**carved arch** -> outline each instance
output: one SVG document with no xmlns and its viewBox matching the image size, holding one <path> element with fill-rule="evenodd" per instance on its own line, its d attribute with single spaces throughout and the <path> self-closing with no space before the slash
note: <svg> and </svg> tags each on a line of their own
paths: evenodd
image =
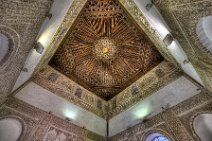
<svg viewBox="0 0 212 141">
<path fill-rule="evenodd" d="M 200 137 L 199 137 L 194 128 L 194 122 L 195 118 L 196 118 L 201 115 L 204 114 L 212 114 L 212 111 L 200 111 L 202 112 L 198 112 L 193 115 L 190 119 L 190 126 L 192 133 L 193 136 L 199 141 L 201 141 Z"/>
<path fill-rule="evenodd" d="M 1 74 L 3 70 L 4 71 L 8 69 L 8 67 L 11 63 L 17 54 L 18 51 L 20 46 L 20 38 L 18 33 L 13 29 L 7 26 L 3 25 L 0 24 L 0 33 L 4 35 L 8 38 L 9 42 L 9 46 L 8 51 L 6 55 L 2 61 L 0 63 L 0 72 Z"/>
<path fill-rule="evenodd" d="M 3 120 L 10 119 L 17 120 L 21 125 L 21 132 L 17 140 L 17 141 L 22 140 L 24 136 L 26 133 L 26 128 L 27 128 L 25 123 L 24 120 L 17 116 L 13 115 L 10 115 L 6 116 L 0 117 L 0 121 Z"/>
</svg>

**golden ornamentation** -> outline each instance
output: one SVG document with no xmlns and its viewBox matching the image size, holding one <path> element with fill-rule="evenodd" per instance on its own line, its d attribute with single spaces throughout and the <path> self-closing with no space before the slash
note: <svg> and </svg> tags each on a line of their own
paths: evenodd
<svg viewBox="0 0 212 141">
<path fill-rule="evenodd" d="M 75 22 L 75 23 L 71 28 L 66 37 L 49 64 L 53 67 L 79 84 L 106 100 L 110 99 L 126 88 L 136 80 L 149 71 L 161 62 L 163 61 L 163 58 L 146 35 L 131 19 L 123 9 L 117 0 L 106 0 L 102 1 L 96 0 L 89 0 Z M 73 58 L 72 62 L 68 61 Z M 69 64 L 74 64 L 73 66 Z"/>
<path fill-rule="evenodd" d="M 113 40 L 106 37 L 101 39 L 100 39 L 95 42 L 94 45 L 94 53 L 97 57 L 99 59 L 106 63 L 108 62 L 112 63 L 110 62 L 113 61 L 116 55 L 115 55 L 117 52 L 117 50 L 115 42 Z"/>
</svg>

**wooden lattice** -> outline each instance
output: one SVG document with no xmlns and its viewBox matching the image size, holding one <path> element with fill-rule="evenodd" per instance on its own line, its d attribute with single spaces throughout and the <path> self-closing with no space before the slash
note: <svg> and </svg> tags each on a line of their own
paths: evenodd
<svg viewBox="0 0 212 141">
<path fill-rule="evenodd" d="M 163 57 L 159 53 L 144 32 L 139 28 L 137 26 L 120 5 L 117 0 L 89 0 L 83 10 L 70 30 L 63 42 L 50 62 L 50 65 L 62 73 L 99 96 L 107 100 L 111 99 L 112 97 L 120 92 L 154 67 L 163 61 Z"/>
</svg>

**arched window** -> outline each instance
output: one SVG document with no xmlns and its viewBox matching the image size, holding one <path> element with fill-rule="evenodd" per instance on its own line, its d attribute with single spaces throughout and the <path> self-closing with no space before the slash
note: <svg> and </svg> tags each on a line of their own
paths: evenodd
<svg viewBox="0 0 212 141">
<path fill-rule="evenodd" d="M 160 133 L 154 132 L 156 133 L 152 133 L 147 136 L 145 140 L 146 141 L 170 141 L 168 137 L 167 136 Z"/>
<path fill-rule="evenodd" d="M 169 141 L 167 137 L 163 136 L 158 136 L 154 138 L 153 137 L 152 141 Z"/>
<path fill-rule="evenodd" d="M 212 16 L 206 16 L 208 17 L 204 17 L 200 19 L 198 23 L 196 28 L 196 32 L 200 41 L 205 48 L 209 51 L 212 52 Z"/>
<path fill-rule="evenodd" d="M 194 129 L 196 133 L 201 140 L 202 141 L 211 141 L 212 139 L 212 114 L 200 114 L 202 115 L 198 115 L 194 120 L 193 123 Z"/>
<path fill-rule="evenodd" d="M 7 55 L 9 51 L 9 41 L 8 37 L 1 33 L 0 34 L 0 63 L 4 60 Z"/>
<path fill-rule="evenodd" d="M 18 120 L 14 118 L 2 118 L 4 119 L 0 119 L 0 141 L 17 141 L 20 137 L 22 133 L 22 123 Z"/>
</svg>

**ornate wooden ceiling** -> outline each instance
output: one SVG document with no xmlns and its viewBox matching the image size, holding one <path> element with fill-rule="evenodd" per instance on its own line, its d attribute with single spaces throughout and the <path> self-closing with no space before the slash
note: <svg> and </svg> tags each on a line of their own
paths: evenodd
<svg viewBox="0 0 212 141">
<path fill-rule="evenodd" d="M 163 61 L 163 57 L 159 53 L 146 35 L 132 20 L 116 0 L 89 0 L 83 10 L 70 30 L 63 42 L 50 62 L 50 65 L 62 73 L 78 83 L 106 100 L 108 100 L 123 90 L 132 83 L 161 62 Z"/>
</svg>

